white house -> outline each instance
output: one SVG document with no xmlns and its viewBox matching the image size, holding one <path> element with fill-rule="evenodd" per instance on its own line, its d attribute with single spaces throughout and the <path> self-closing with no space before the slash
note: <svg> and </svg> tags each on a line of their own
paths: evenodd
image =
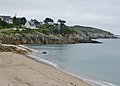
<svg viewBox="0 0 120 86">
<path fill-rule="evenodd" d="M 6 21 L 7 23 L 12 24 L 13 24 L 13 20 L 12 19 L 8 19 L 10 20 Z"/>
<path fill-rule="evenodd" d="M 50 25 L 53 25 L 55 23 L 51 22 L 46 22 Z"/>
<path fill-rule="evenodd" d="M 27 21 L 25 25 L 26 28 L 34 29 L 38 29 L 37 28 L 35 24 L 34 21 Z"/>
</svg>

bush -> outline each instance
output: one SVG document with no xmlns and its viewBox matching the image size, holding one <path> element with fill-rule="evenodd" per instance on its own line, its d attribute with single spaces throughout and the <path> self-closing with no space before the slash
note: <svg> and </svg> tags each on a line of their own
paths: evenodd
<svg viewBox="0 0 120 86">
<path fill-rule="evenodd" d="M 75 31 L 71 29 L 67 26 L 61 26 L 60 33 L 61 34 L 66 35 L 67 34 L 71 34 L 75 32 Z"/>
<path fill-rule="evenodd" d="M 4 34 L 8 35 L 16 33 L 16 31 L 14 30 L 11 30 L 3 32 Z"/>
<path fill-rule="evenodd" d="M 14 24 L 10 24 L 2 20 L 0 20 L 0 29 L 9 28 L 11 28 L 15 26 Z"/>
<path fill-rule="evenodd" d="M 50 33 L 47 29 L 41 29 L 41 32 L 47 35 L 51 34 Z"/>
</svg>

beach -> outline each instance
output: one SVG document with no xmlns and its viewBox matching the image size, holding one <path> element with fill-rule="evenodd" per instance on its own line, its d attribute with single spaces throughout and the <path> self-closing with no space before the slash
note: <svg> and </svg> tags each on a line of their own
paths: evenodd
<svg viewBox="0 0 120 86">
<path fill-rule="evenodd" d="M 54 67 L 53 66 L 38 62 L 25 56 L 18 54 L 17 54 L 10 52 L 0 52 L 0 86 L 91 86 L 89 85 L 83 81 L 66 73 L 59 70 Z"/>
</svg>

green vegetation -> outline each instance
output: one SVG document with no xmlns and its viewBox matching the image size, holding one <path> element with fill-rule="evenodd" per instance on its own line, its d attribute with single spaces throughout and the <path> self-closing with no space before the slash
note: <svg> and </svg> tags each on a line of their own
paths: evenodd
<svg viewBox="0 0 120 86">
<path fill-rule="evenodd" d="M 91 27 L 82 26 L 76 25 L 77 26 L 73 26 L 69 28 L 80 31 L 87 31 L 96 33 L 97 32 L 106 32 L 104 31 L 103 30 Z"/>
<path fill-rule="evenodd" d="M 75 31 L 71 29 L 67 26 L 65 26 L 65 25 L 60 27 L 60 29 L 58 26 L 46 24 L 44 24 L 40 26 L 39 29 L 24 29 L 20 31 L 19 29 L 17 30 L 11 30 L 3 32 L 1 33 L 8 35 L 17 33 L 26 34 L 24 33 L 29 34 L 40 32 L 43 33 L 47 35 L 51 35 L 49 34 L 55 35 L 60 34 L 64 36 L 64 35 L 69 34 L 67 35 L 74 33 Z"/>
<path fill-rule="evenodd" d="M 19 18 L 13 17 L 12 20 L 13 20 L 13 24 L 8 23 L 0 18 L 0 29 L 9 28 L 14 28 L 12 27 L 21 28 L 24 24 L 25 26 L 26 21 L 27 21 L 25 17 L 21 18 Z"/>
<path fill-rule="evenodd" d="M 50 34 L 55 34 L 53 35 L 60 34 L 64 35 L 69 34 L 71 34 L 75 31 L 71 29 L 67 26 L 65 25 L 61 25 L 59 26 L 58 24 L 58 26 L 46 24 L 45 24 L 40 27 L 39 28 L 42 33 L 49 35 Z"/>
<path fill-rule="evenodd" d="M 39 32 L 43 33 L 47 35 L 51 35 L 49 34 L 55 35 L 60 34 L 64 36 L 64 35 L 68 35 L 74 33 L 75 31 L 69 27 L 65 25 L 66 21 L 60 19 L 58 20 L 59 24 L 55 23 L 54 24 L 54 20 L 50 18 L 46 18 L 43 22 L 45 23 L 41 25 L 40 24 L 36 19 L 30 21 L 33 21 L 37 28 L 38 29 L 34 29 L 26 28 L 24 26 L 26 22 L 27 21 L 25 17 L 19 18 L 14 17 L 12 18 L 13 20 L 13 24 L 8 24 L 7 22 L 0 20 L 0 28 L 4 29 L 5 28 L 9 28 L 13 27 L 17 29 L 18 30 L 11 30 L 2 32 L 2 33 L 10 35 L 8 34 L 22 33 L 20 34 L 28 33 L 29 34 Z"/>
<path fill-rule="evenodd" d="M 51 35 L 56 35 L 60 34 L 64 36 L 65 35 L 67 35 L 72 34 L 76 32 L 81 31 L 85 33 L 88 31 L 89 32 L 97 33 L 98 32 L 106 32 L 104 31 L 96 28 L 90 27 L 80 26 L 76 25 L 78 26 L 72 26 L 70 27 L 65 25 L 66 21 L 60 19 L 56 22 L 58 23 L 54 23 L 54 20 L 50 18 L 46 18 L 43 22 L 44 22 L 44 24 L 40 24 L 40 22 L 39 22 L 35 19 L 30 21 L 33 21 L 37 28 L 38 29 L 32 29 L 24 27 L 24 26 L 26 22 L 27 21 L 25 17 L 19 18 L 14 17 L 12 18 L 13 20 L 13 24 L 10 24 L 0 19 L 0 29 L 9 28 L 17 28 L 17 30 L 11 30 L 2 32 L 4 31 L 1 32 L 8 35 L 10 34 L 14 34 L 17 33 L 26 34 L 26 33 L 28 34 L 40 32 L 45 34 L 48 35 L 53 34 Z"/>
<path fill-rule="evenodd" d="M 17 33 L 16 32 L 15 30 L 9 30 L 1 33 L 8 35 L 9 35 L 13 33 Z"/>
<path fill-rule="evenodd" d="M 23 31 L 17 30 L 11 30 L 3 32 L 2 33 L 6 35 L 14 34 L 18 33 L 23 34 L 31 34 L 39 31 L 35 30 L 27 29 L 29 30 L 21 30 Z"/>
<path fill-rule="evenodd" d="M 54 20 L 50 18 L 46 18 L 44 21 L 45 24 L 54 23 Z"/>
<path fill-rule="evenodd" d="M 27 21 L 25 17 L 21 18 L 19 18 L 13 17 L 13 24 L 16 26 L 14 27 L 21 28 L 23 24 L 24 26 L 26 22 Z"/>
<path fill-rule="evenodd" d="M 6 22 L 0 19 L 0 29 L 9 28 L 14 27 L 14 24 L 9 24 Z"/>
</svg>

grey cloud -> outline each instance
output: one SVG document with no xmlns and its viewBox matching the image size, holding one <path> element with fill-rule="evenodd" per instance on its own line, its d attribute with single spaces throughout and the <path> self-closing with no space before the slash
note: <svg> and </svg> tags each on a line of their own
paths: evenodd
<svg viewBox="0 0 120 86">
<path fill-rule="evenodd" d="M 120 25 L 119 20 L 120 22 L 120 15 L 119 17 L 120 11 L 120 0 L 6 0 L 0 0 L 0 14 L 2 14 L 14 16 L 15 12 L 16 14 L 17 12 L 18 16 L 24 16 L 28 18 L 28 19 L 32 18 L 36 18 L 41 21 L 45 18 L 48 17 L 50 17 L 56 20 L 59 18 L 65 19 L 69 25 L 79 24 L 84 25 L 93 26 L 105 29 L 105 30 L 109 30 L 115 33 L 119 33 L 120 35 L 120 28 L 119 30 Z"/>
</svg>

